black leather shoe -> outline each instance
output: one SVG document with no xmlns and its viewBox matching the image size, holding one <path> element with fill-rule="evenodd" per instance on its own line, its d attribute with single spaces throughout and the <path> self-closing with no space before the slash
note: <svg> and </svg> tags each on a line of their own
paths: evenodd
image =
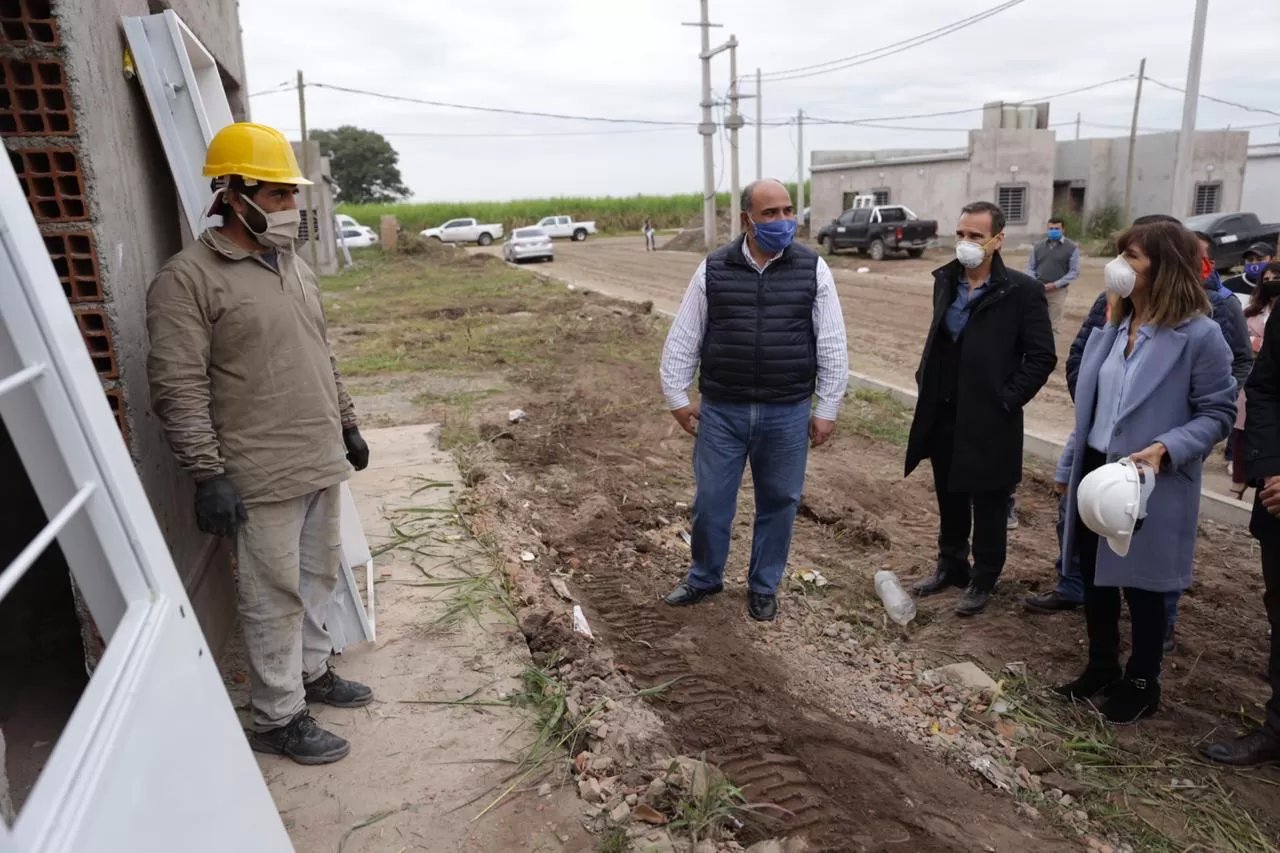
<svg viewBox="0 0 1280 853">
<path fill-rule="evenodd" d="M 257 752 L 287 756 L 297 763 L 305 765 L 321 765 L 335 762 L 349 755 L 350 745 L 348 741 L 319 727 L 309 713 L 304 710 L 285 726 L 263 732 L 255 732 L 250 735 L 249 742 L 252 749 Z"/>
<path fill-rule="evenodd" d="M 682 583 L 664 598 L 664 602 L 670 606 L 677 607 L 695 605 L 712 596 L 719 593 L 723 590 L 723 585 L 719 585 L 706 589 L 697 589 L 690 586 L 686 583 Z"/>
<path fill-rule="evenodd" d="M 750 618 L 756 621 L 772 621 L 777 618 L 778 608 L 776 595 L 770 595 L 748 592 L 748 611 Z"/>
<path fill-rule="evenodd" d="M 1097 667 L 1090 665 L 1080 677 L 1071 682 L 1054 688 L 1054 692 L 1061 698 L 1069 700 L 1086 700 L 1100 693 L 1109 693 L 1112 686 L 1117 684 L 1123 677 L 1123 673 L 1118 665 L 1107 667 Z"/>
<path fill-rule="evenodd" d="M 1081 606 L 1081 602 L 1072 601 L 1063 597 L 1056 590 L 1042 595 L 1030 596 L 1024 600 L 1024 606 L 1027 611 L 1039 614 L 1051 614 L 1073 610 Z"/>
<path fill-rule="evenodd" d="M 357 708 L 366 706 L 373 701 L 373 693 L 371 688 L 359 683 L 341 678 L 330 668 L 325 675 L 305 686 L 307 702 L 321 703 L 340 708 Z"/>
<path fill-rule="evenodd" d="M 1106 722 L 1113 725 L 1131 725 L 1158 712 L 1161 695 L 1161 687 L 1157 679 L 1128 678 L 1113 687 L 1109 696 L 1099 708 Z"/>
<path fill-rule="evenodd" d="M 959 616 L 966 617 L 980 614 L 986 607 L 993 593 L 993 589 L 973 583 L 968 586 L 965 593 L 955 608 L 955 613 Z"/>
<path fill-rule="evenodd" d="M 933 577 L 919 581 L 913 585 L 912 590 L 920 597 L 927 597 L 944 591 L 950 588 L 965 588 L 969 582 L 967 577 L 959 577 L 950 575 L 939 569 Z"/>
<path fill-rule="evenodd" d="M 1249 733 L 1228 741 L 1216 742 L 1202 746 L 1200 750 L 1202 756 L 1216 763 L 1238 766 L 1252 766 L 1270 763 L 1280 763 L 1280 737 L 1266 729 L 1257 729 Z"/>
</svg>

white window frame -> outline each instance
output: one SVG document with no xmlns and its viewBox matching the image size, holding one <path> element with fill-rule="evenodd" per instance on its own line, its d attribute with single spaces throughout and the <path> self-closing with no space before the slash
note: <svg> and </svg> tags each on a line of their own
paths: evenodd
<svg viewBox="0 0 1280 853">
<path fill-rule="evenodd" d="M 167 10 L 161 14 L 124 18 L 123 23 L 130 52 L 175 180 L 191 238 L 202 233 L 212 195 L 209 178 L 203 176 L 203 166 L 208 145 L 215 134 L 233 120 L 228 102 L 215 59 L 174 11 Z"/>
</svg>

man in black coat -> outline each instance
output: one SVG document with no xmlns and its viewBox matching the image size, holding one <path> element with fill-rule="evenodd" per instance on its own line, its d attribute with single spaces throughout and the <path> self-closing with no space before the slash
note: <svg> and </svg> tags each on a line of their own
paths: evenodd
<svg viewBox="0 0 1280 853">
<path fill-rule="evenodd" d="M 1247 407 L 1244 442 L 1246 479 L 1257 488 L 1249 531 L 1259 540 L 1264 584 L 1264 602 L 1271 628 L 1269 676 L 1272 692 L 1263 726 L 1235 739 L 1207 744 L 1201 748 L 1202 755 L 1214 762 L 1241 766 L 1280 762 L 1280 323 L 1273 314 L 1266 327 L 1262 346 L 1245 387 Z"/>
<path fill-rule="evenodd" d="M 1000 256 L 1006 215 L 991 202 L 973 202 L 963 209 L 956 231 L 956 260 L 935 271 L 933 315 L 917 374 L 918 397 L 907 449 L 905 472 L 908 476 L 925 457 L 931 459 L 940 517 L 936 574 L 914 586 L 921 597 L 938 593 L 950 587 L 968 587 L 955 612 L 965 617 L 983 611 L 1005 563 L 1007 539 L 1006 510 L 1009 493 L 1022 479 L 1023 409 L 1047 381 L 1057 362 L 1044 286 L 1028 276 L 1007 268 Z M 974 563 L 969 565 L 971 529 Z"/>
</svg>

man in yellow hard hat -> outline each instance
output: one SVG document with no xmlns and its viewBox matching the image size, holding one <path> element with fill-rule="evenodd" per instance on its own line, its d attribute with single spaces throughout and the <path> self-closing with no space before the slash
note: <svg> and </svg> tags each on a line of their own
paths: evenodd
<svg viewBox="0 0 1280 853">
<path fill-rule="evenodd" d="M 333 358 L 316 278 L 294 249 L 300 219 L 295 200 L 299 185 L 306 185 L 288 140 L 277 130 L 250 122 L 225 126 L 210 143 L 203 174 L 213 179 L 214 200 L 209 212 L 222 216 L 222 226 L 206 229 L 192 245 L 169 260 L 150 285 L 146 304 L 151 347 L 148 363 L 152 403 L 180 465 L 196 481 L 195 514 L 201 531 L 234 539 L 238 570 L 239 611 L 249 662 L 253 748 L 308 764 L 326 764 L 348 755 L 349 742 L 319 727 L 307 710 L 310 701 L 351 709 L 369 704 L 374 696 L 369 687 L 340 678 L 330 667 L 331 642 L 323 622 L 340 569 L 339 488 L 351 471 L 367 467 L 369 452 Z"/>
</svg>

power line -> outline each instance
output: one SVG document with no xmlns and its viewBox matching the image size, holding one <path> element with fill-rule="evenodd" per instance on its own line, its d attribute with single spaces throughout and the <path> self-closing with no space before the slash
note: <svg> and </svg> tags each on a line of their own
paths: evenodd
<svg viewBox="0 0 1280 853">
<path fill-rule="evenodd" d="M 687 131 L 687 127 L 651 127 L 617 130 L 549 131 L 514 132 L 504 133 L 469 132 L 444 132 L 386 131 L 374 130 L 381 135 L 391 137 L 442 138 L 527 138 L 550 137 L 582 137 L 608 135 L 627 135 L 657 133 L 676 131 Z M 278 128 L 283 132 L 295 132 L 290 128 Z"/>
<path fill-rule="evenodd" d="M 765 72 L 762 77 L 772 82 L 782 82 L 816 76 L 842 70 L 897 54 L 922 45 L 978 23 L 1020 4 L 1026 0 L 1007 0 L 999 5 L 927 32 L 869 51 L 821 63 L 773 72 Z"/>
<path fill-rule="evenodd" d="M 249 94 L 248 97 L 252 98 L 270 94 L 276 94 L 296 90 L 296 86 L 293 81 L 286 80 L 272 88 Z"/>
<path fill-rule="evenodd" d="M 597 116 L 588 116 L 454 103 L 397 95 L 329 84 L 308 82 L 307 86 L 392 101 L 412 103 L 429 106 L 497 114 L 617 124 L 634 124 L 673 127 L 697 127 L 697 122 Z"/>
<path fill-rule="evenodd" d="M 1199 98 L 1250 112 L 1258 112 L 1280 117 L 1280 112 L 1266 108 L 1251 106 L 1199 93 Z M 1148 76 L 1145 78 L 1150 82 L 1165 89 L 1186 95 L 1186 90 L 1180 87 L 1166 83 Z"/>
</svg>

